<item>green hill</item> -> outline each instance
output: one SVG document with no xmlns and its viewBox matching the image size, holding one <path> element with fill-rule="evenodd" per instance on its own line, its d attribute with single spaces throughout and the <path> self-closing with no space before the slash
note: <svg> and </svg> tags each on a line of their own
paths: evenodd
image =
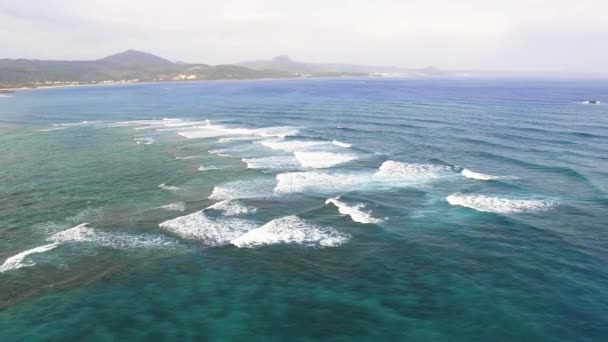
<svg viewBox="0 0 608 342">
<path fill-rule="evenodd" d="M 255 70 L 241 66 L 231 65 L 212 66 L 203 64 L 175 63 L 163 58 L 148 53 L 132 50 L 123 52 L 97 60 L 87 61 L 33 60 L 23 59 L 0 59 L 0 88 L 31 86 L 43 86 L 69 84 L 83 84 L 107 82 L 129 82 L 199 80 L 244 79 L 277 78 L 295 77 L 295 73 L 273 70 Z"/>
</svg>

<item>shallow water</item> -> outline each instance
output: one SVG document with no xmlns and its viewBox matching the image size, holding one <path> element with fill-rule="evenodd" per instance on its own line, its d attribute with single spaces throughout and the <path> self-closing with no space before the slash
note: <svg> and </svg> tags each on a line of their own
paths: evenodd
<svg viewBox="0 0 608 342">
<path fill-rule="evenodd" d="M 350 340 L 519 341 L 523 340 L 598 341 L 608 339 L 608 230 L 608 106 L 607 81 L 420 79 L 343 79 L 139 84 L 21 91 L 0 100 L 0 340 L 245 340 Z M 580 103 L 590 98 L 602 101 L 598 106 Z"/>
</svg>

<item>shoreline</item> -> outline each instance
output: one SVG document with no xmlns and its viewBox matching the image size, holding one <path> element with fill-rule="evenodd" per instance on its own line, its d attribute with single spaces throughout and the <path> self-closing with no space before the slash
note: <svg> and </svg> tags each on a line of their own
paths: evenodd
<svg viewBox="0 0 608 342">
<path fill-rule="evenodd" d="M 122 83 L 118 82 L 110 83 L 91 83 L 75 84 L 55 85 L 32 87 L 22 87 L 0 88 L 0 91 L 5 90 L 11 91 L 13 93 L 26 90 L 49 89 L 77 87 L 109 86 L 117 86 L 121 85 L 125 86 L 143 84 L 154 84 L 167 83 L 171 84 L 188 83 L 217 82 L 222 82 L 227 81 L 232 82 L 255 81 L 267 81 L 290 80 L 330 79 L 349 79 L 372 78 L 382 78 L 384 77 L 366 76 L 339 76 L 337 77 L 295 77 L 273 78 L 240 79 L 218 79 L 196 80 L 191 80 L 177 81 L 173 80 L 163 81 L 126 82 Z"/>
</svg>

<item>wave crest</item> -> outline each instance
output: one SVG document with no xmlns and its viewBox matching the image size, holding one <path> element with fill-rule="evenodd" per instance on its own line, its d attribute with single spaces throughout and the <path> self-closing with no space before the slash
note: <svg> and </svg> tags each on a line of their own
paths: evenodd
<svg viewBox="0 0 608 342">
<path fill-rule="evenodd" d="M 547 210 L 555 206 L 557 204 L 552 201 L 536 200 L 527 200 L 511 199 L 498 197 L 494 197 L 482 195 L 471 195 L 456 193 L 446 197 L 446 199 L 450 205 L 466 207 L 483 212 L 490 212 L 504 214 L 512 214 L 516 213 L 540 211 Z"/>
<path fill-rule="evenodd" d="M 258 228 L 252 230 L 239 237 L 232 240 L 231 243 L 240 248 L 249 248 L 274 244 L 298 244 L 311 247 L 333 247 L 338 246 L 346 242 L 351 237 L 347 234 L 341 233 L 329 228 L 323 228 L 307 222 L 296 216 L 288 216 L 273 220 Z"/>
</svg>

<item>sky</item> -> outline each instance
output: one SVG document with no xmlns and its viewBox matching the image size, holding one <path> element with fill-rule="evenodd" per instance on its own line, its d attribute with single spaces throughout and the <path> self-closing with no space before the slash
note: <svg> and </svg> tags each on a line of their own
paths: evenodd
<svg viewBox="0 0 608 342">
<path fill-rule="evenodd" d="M 128 49 L 147 51 L 175 61 L 218 64 L 270 58 L 285 53 L 295 60 L 310 62 L 332 62 L 409 67 L 435 66 L 446 70 L 549 71 L 576 73 L 608 73 L 608 0 L 332 0 L 291 1 L 287 0 L 176 0 L 166 1 L 144 0 L 0 0 L 0 58 L 64 59 L 77 60 L 96 59 Z"/>
</svg>

